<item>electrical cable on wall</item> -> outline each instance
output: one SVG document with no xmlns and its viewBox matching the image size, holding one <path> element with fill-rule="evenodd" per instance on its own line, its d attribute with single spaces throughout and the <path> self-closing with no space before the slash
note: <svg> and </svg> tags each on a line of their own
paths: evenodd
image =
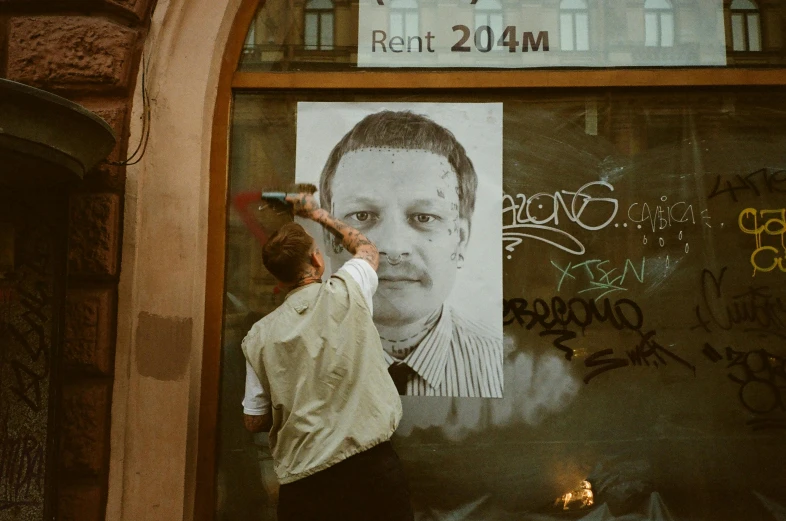
<svg viewBox="0 0 786 521">
<path fill-rule="evenodd" d="M 143 111 L 142 120 L 142 134 L 139 142 L 134 152 L 123 161 L 107 161 L 108 164 L 115 166 L 130 166 L 139 163 L 143 157 L 145 153 L 150 134 L 151 111 L 149 94 L 146 85 L 147 68 L 150 64 L 145 58 L 143 53 L 142 60 L 142 78 L 141 76 L 142 90 Z"/>
</svg>

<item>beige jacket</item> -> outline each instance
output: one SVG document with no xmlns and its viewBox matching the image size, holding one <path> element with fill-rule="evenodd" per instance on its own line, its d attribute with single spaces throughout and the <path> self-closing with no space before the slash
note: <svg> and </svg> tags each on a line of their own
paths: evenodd
<svg viewBox="0 0 786 521">
<path fill-rule="evenodd" d="M 347 272 L 340 270 L 325 283 L 308 285 L 291 292 L 281 306 L 255 324 L 242 343 L 243 350 L 271 401 L 273 421 L 269 441 L 279 481 L 283 484 L 295 481 L 326 468 L 389 439 L 397 427 L 402 415 L 401 401 L 388 372 L 377 330 L 359 287 Z"/>
</svg>

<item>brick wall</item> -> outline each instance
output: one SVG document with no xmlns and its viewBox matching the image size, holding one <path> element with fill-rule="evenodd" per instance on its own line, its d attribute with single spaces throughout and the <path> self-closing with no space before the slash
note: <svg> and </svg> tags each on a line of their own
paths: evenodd
<svg viewBox="0 0 786 521">
<path fill-rule="evenodd" d="M 60 407 L 62 423 L 58 431 L 59 465 L 56 484 L 58 520 L 100 521 L 105 517 L 108 477 L 110 413 L 113 379 L 125 168 L 103 164 L 87 175 L 70 196 L 69 244 L 65 342 L 63 354 L 64 376 Z M 0 76 L 61 95 L 90 109 L 109 123 L 118 137 L 118 143 L 108 160 L 120 161 L 126 157 L 131 100 L 143 45 L 155 0 L 0 0 Z"/>
</svg>

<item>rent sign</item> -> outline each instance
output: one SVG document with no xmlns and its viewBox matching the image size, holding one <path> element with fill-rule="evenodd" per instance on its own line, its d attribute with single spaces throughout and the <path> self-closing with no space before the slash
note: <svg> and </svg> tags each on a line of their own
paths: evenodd
<svg viewBox="0 0 786 521">
<path fill-rule="evenodd" d="M 637 2 L 593 2 L 586 0 L 537 0 L 525 3 L 487 0 L 360 0 L 358 67 L 495 68 L 678 66 L 724 66 L 726 62 L 723 0 L 700 0 L 696 2 L 678 2 L 674 0 L 645 0 Z"/>
</svg>

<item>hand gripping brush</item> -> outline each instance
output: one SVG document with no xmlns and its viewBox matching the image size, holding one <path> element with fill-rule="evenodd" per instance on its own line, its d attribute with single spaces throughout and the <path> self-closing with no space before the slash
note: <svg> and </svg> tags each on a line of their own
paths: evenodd
<svg viewBox="0 0 786 521">
<path fill-rule="evenodd" d="M 250 207 L 260 201 L 260 191 L 245 191 L 235 194 L 232 198 L 232 205 L 247 228 L 260 244 L 264 245 L 267 241 L 268 234 L 262 227 L 257 218 L 251 212 Z M 259 206 L 259 210 L 271 209 L 278 214 L 286 213 L 291 215 L 291 204 L 284 199 L 289 195 L 298 195 L 303 192 L 311 194 L 317 192 L 317 187 L 311 184 L 295 184 L 284 190 L 269 189 L 261 191 L 261 199 L 266 203 Z"/>
<path fill-rule="evenodd" d="M 261 192 L 261 199 L 266 202 L 268 207 L 277 211 L 290 211 L 292 207 L 291 203 L 286 201 L 286 197 L 296 197 L 302 193 L 306 193 L 312 195 L 317 191 L 317 187 L 309 183 L 299 183 L 288 188 L 284 191 L 265 190 Z"/>
</svg>

